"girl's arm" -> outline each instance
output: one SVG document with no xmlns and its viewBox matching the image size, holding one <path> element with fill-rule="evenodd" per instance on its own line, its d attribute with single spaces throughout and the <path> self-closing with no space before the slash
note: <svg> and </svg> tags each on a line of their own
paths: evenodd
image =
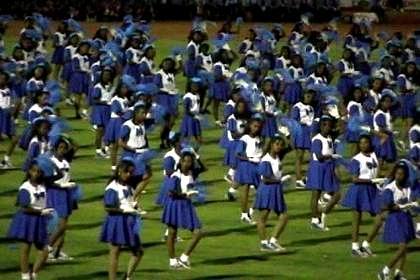
<svg viewBox="0 0 420 280">
<path fill-rule="evenodd" d="M 262 182 L 266 184 L 273 184 L 280 183 L 282 179 L 278 179 L 274 178 L 274 175 L 272 171 L 271 165 L 269 162 L 263 161 L 265 162 L 261 162 L 258 166 L 258 172 L 259 174 L 262 178 Z"/>
<path fill-rule="evenodd" d="M 330 155 L 322 155 L 322 142 L 319 140 L 317 139 L 313 141 L 311 145 L 311 152 L 315 154 L 317 158 L 320 162 L 331 159 L 333 157 Z"/>
<path fill-rule="evenodd" d="M 130 129 L 126 126 L 122 126 L 120 132 L 119 146 L 124 149 L 130 151 L 135 152 L 135 148 L 128 146 L 128 144 L 127 144 L 130 132 Z"/>
</svg>

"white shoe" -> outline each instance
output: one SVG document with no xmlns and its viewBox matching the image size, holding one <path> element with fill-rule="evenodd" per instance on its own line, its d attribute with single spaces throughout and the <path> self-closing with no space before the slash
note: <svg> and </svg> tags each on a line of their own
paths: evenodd
<svg viewBox="0 0 420 280">
<path fill-rule="evenodd" d="M 249 214 L 245 216 L 241 216 L 240 220 L 244 223 L 252 225 L 255 225 L 256 223 L 256 222 L 252 220 L 252 219 L 249 215 Z"/>
<path fill-rule="evenodd" d="M 228 182 L 229 184 L 233 184 L 233 180 L 231 176 L 229 175 L 225 175 L 224 178 L 224 180 Z"/>
<path fill-rule="evenodd" d="M 59 256 L 57 258 L 58 260 L 63 261 L 70 261 L 74 259 L 74 258 L 61 251 L 60 250 Z"/>
<path fill-rule="evenodd" d="M 13 169 L 14 167 L 10 161 L 2 160 L 0 163 L 0 169 Z"/>
<path fill-rule="evenodd" d="M 295 188 L 298 189 L 305 189 L 306 185 L 304 181 L 302 180 L 296 180 L 296 184 Z"/>
<path fill-rule="evenodd" d="M 273 241 L 269 243 L 271 247 L 273 247 L 276 252 L 285 252 L 286 250 L 287 249 L 283 247 L 279 244 L 278 243 L 277 241 Z"/>
<path fill-rule="evenodd" d="M 108 159 L 111 157 L 105 153 L 101 150 L 100 152 L 96 152 L 96 156 L 95 157 L 99 159 Z"/>
</svg>

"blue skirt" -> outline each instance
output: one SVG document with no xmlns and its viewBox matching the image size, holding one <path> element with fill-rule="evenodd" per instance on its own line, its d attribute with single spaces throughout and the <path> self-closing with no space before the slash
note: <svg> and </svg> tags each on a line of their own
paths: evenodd
<svg viewBox="0 0 420 280">
<path fill-rule="evenodd" d="M 106 127 L 110 120 L 110 114 L 111 114 L 109 105 L 94 105 L 93 107 L 92 105 L 91 120 L 92 124 L 95 125 L 102 127 Z"/>
<path fill-rule="evenodd" d="M 71 62 L 66 62 L 63 67 L 61 75 L 61 78 L 65 81 L 69 83 L 72 75 L 72 66 Z"/>
<path fill-rule="evenodd" d="M 278 133 L 278 129 L 276 119 L 273 115 L 273 117 L 269 116 L 264 117 L 264 121 L 261 134 L 264 137 L 274 137 L 274 135 Z"/>
<path fill-rule="evenodd" d="M 89 76 L 87 73 L 78 71 L 72 73 L 70 79 L 69 91 L 72 93 L 76 93 L 81 94 L 79 93 L 86 94 L 87 96 L 89 89 Z"/>
<path fill-rule="evenodd" d="M 238 163 L 237 169 L 235 173 L 235 179 L 234 177 L 235 182 L 236 182 L 242 185 L 253 185 L 257 188 L 260 182 L 260 177 L 258 173 L 258 165 L 257 163 L 253 163 L 249 161 L 239 160 Z"/>
<path fill-rule="evenodd" d="M 166 176 L 165 175 L 162 184 L 160 185 L 160 189 L 155 201 L 156 204 L 162 206 L 164 206 L 168 200 L 169 196 L 170 187 L 169 180 L 170 182 L 170 177 Z"/>
<path fill-rule="evenodd" d="M 119 117 L 117 118 L 110 118 L 110 121 L 107 123 L 104 138 L 104 140 L 106 144 L 117 143 L 120 137 L 120 132 L 123 122 L 123 120 Z"/>
<path fill-rule="evenodd" d="M 223 102 L 227 102 L 229 99 L 230 89 L 230 85 L 228 80 L 223 80 L 219 81 L 216 81 L 212 86 L 212 90 L 211 90 L 213 95 L 212 97 L 216 100 Z"/>
<path fill-rule="evenodd" d="M 65 218 L 71 215 L 72 214 L 73 206 L 73 199 L 71 189 L 55 187 L 50 187 L 48 188 L 47 189 L 47 207 L 52 208 L 56 211 L 59 218 Z"/>
<path fill-rule="evenodd" d="M 14 135 L 15 135 L 15 126 L 14 121 L 12 117 L 11 111 L 7 109 L 1 109 L 0 107 L 0 134 L 2 134 L 10 137 Z"/>
<path fill-rule="evenodd" d="M 330 160 L 323 162 L 316 161 L 312 159 L 309 164 L 307 179 L 307 183 L 306 185 L 308 189 L 313 190 L 318 190 L 326 192 L 337 192 L 339 189 L 339 182 L 335 174 L 335 165 L 334 161 Z"/>
<path fill-rule="evenodd" d="M 293 144 L 296 150 L 297 149 L 306 150 L 310 150 L 311 144 L 311 138 L 312 128 L 311 126 L 301 125 L 300 124 L 301 129 L 301 133 L 298 135 L 294 135 L 292 138 Z"/>
<path fill-rule="evenodd" d="M 375 184 L 352 184 L 349 188 L 342 202 L 342 206 L 361 212 L 367 212 L 372 215 L 377 214 L 380 212 L 378 200 L 378 192 Z"/>
<path fill-rule="evenodd" d="M 135 250 L 141 248 L 140 234 L 139 236 L 140 226 L 140 219 L 138 216 L 123 214 L 108 214 L 103 224 L 100 237 L 100 241 L 116 245 L 128 247 Z"/>
<path fill-rule="evenodd" d="M 346 129 L 345 132 L 345 138 L 347 142 L 352 143 L 357 143 L 359 141 L 360 133 L 357 131 L 351 131 L 348 129 Z"/>
<path fill-rule="evenodd" d="M 242 143 L 238 140 L 232 140 L 234 141 L 229 141 L 229 143 L 225 151 L 224 156 L 224 162 L 223 160 L 224 165 L 228 166 L 231 168 L 236 169 L 238 164 L 238 159 L 236 156 L 236 151 L 238 144 Z"/>
<path fill-rule="evenodd" d="M 411 93 L 413 94 L 405 94 L 401 95 L 398 97 L 400 105 L 397 111 L 397 115 L 402 118 L 414 118 L 416 113 L 416 102 L 417 102 L 415 93 Z"/>
<path fill-rule="evenodd" d="M 401 243 L 407 243 L 414 239 L 415 239 L 415 230 L 413 221 L 409 213 L 402 211 L 391 211 L 388 215 L 385 221 L 383 236 L 383 241 L 386 243 L 390 243 L 394 244 Z"/>
<path fill-rule="evenodd" d="M 196 65 L 196 61 L 194 60 L 189 59 L 185 61 L 184 66 L 184 73 L 186 77 L 191 78 L 195 77 L 197 72 Z"/>
<path fill-rule="evenodd" d="M 293 105 L 300 101 L 302 93 L 302 88 L 299 82 L 295 82 L 293 83 L 287 84 L 285 88 L 284 99 L 284 101 L 290 105 Z"/>
<path fill-rule="evenodd" d="M 395 144 L 394 139 L 392 135 L 390 135 L 387 140 L 383 143 L 381 145 L 380 139 L 378 136 L 374 136 L 373 139 L 373 144 L 375 152 L 378 158 L 385 160 L 387 162 L 395 162 L 395 161 L 397 157 L 397 153 Z"/>
<path fill-rule="evenodd" d="M 140 73 L 139 64 L 132 63 L 134 64 L 127 64 L 124 68 L 124 69 L 123 73 L 130 76 L 135 79 L 138 84 L 140 81 L 141 76 Z"/>
<path fill-rule="evenodd" d="M 282 188 L 283 188 L 282 184 L 267 184 L 261 183 L 258 188 L 255 199 L 254 208 L 261 210 L 269 210 L 273 211 L 278 214 L 283 213 L 287 211 L 287 207 L 285 201 Z"/>
<path fill-rule="evenodd" d="M 337 84 L 337 89 L 340 94 L 344 97 L 347 97 L 351 92 L 354 86 L 354 81 L 352 77 L 346 76 L 341 76 L 338 81 Z"/>
<path fill-rule="evenodd" d="M 190 199 L 176 199 L 169 197 L 166 202 L 163 212 L 162 217 L 162 222 L 167 225 L 176 228 L 180 228 L 187 229 L 191 231 L 201 228 L 201 223 L 197 216 L 195 208 L 192 203 Z"/>
<path fill-rule="evenodd" d="M 184 116 L 181 123 L 180 132 L 182 137 L 201 136 L 201 127 L 200 120 L 188 115 L 184 115 Z"/>
<path fill-rule="evenodd" d="M 60 46 L 55 48 L 53 53 L 52 55 L 51 62 L 52 64 L 63 65 L 64 63 L 64 46 Z"/>
<path fill-rule="evenodd" d="M 161 92 L 160 91 L 156 97 L 156 102 L 164 108 L 168 114 L 173 115 L 179 114 L 178 113 L 178 97 L 177 95 L 173 95 Z"/>
<path fill-rule="evenodd" d="M 11 223 L 8 233 L 8 237 L 13 239 L 30 243 L 35 243 L 38 249 L 45 247 L 48 243 L 47 223 L 48 219 L 47 216 L 34 215 L 30 214 L 26 214 L 19 210 L 14 216 Z"/>
</svg>

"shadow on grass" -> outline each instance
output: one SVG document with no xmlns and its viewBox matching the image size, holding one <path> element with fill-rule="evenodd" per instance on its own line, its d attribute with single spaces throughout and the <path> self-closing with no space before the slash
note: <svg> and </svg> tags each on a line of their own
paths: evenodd
<svg viewBox="0 0 420 280">
<path fill-rule="evenodd" d="M 85 199 L 83 199 L 78 203 L 80 204 L 89 203 L 98 201 L 102 201 L 102 200 L 104 196 L 103 194 L 99 194 L 101 195 L 92 196 Z"/>
<path fill-rule="evenodd" d="M 243 225 L 245 226 L 241 227 L 227 229 L 215 231 L 206 231 L 204 232 L 204 236 L 205 238 L 210 237 L 224 236 L 231 233 L 246 234 L 251 231 L 255 231 L 255 225 L 247 225 L 249 226 Z"/>
<path fill-rule="evenodd" d="M 6 196 L 10 195 L 14 194 L 13 195 L 17 193 L 18 192 L 18 188 L 9 190 L 1 192 L 0 191 L 0 196 Z"/>
<path fill-rule="evenodd" d="M 80 280 L 96 278 L 106 279 L 106 278 L 108 275 L 107 271 L 97 271 L 95 272 L 90 272 L 92 273 L 74 275 L 72 276 L 58 277 L 57 280 Z"/>
<path fill-rule="evenodd" d="M 109 251 L 108 249 L 98 249 L 100 250 L 96 250 L 84 252 L 77 254 L 73 255 L 73 257 L 78 258 L 91 257 L 95 257 L 99 256 L 106 255 L 110 252 Z"/>
<path fill-rule="evenodd" d="M 99 227 L 103 224 L 103 221 L 98 221 L 100 222 L 96 222 L 84 224 L 70 224 L 69 227 L 70 230 L 85 230 L 94 228 Z"/>
<path fill-rule="evenodd" d="M 317 238 L 303 239 L 302 240 L 292 241 L 289 246 L 305 246 L 314 245 L 326 242 L 348 240 L 350 236 L 350 234 L 345 234 L 333 236 L 321 236 L 326 233 L 320 232 L 315 232 L 315 230 L 312 231 L 314 231 L 314 235 L 318 235 L 321 237 Z"/>
<path fill-rule="evenodd" d="M 10 267 L 0 268 L 0 274 L 7 273 L 11 273 L 16 272 L 17 274 L 20 270 L 20 268 L 17 264 L 16 266 Z"/>
<path fill-rule="evenodd" d="M 202 280 L 221 279 L 233 279 L 242 278 L 253 277 L 252 275 L 242 274 L 226 274 L 224 275 L 217 275 L 205 276 L 190 278 L 188 279 L 195 280 Z M 260 275 L 259 274 L 258 279 L 271 279 L 278 278 L 279 275 L 266 275 L 262 276 Z"/>
<path fill-rule="evenodd" d="M 275 252 L 271 253 L 267 253 L 255 255 L 249 255 L 239 256 L 227 257 L 211 259 L 205 260 L 200 263 L 204 264 L 213 265 L 218 265 L 235 264 L 246 261 L 266 261 L 273 257 L 279 256 L 290 255 L 294 254 L 298 251 L 294 250 L 293 250 L 282 253 L 277 253 Z"/>
<path fill-rule="evenodd" d="M 0 215 L 0 219 L 11 219 L 13 217 L 14 213 L 7 213 Z"/>
</svg>

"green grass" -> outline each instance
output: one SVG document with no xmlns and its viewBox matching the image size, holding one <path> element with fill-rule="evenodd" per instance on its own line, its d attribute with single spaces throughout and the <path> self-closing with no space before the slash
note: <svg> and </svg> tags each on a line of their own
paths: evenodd
<svg viewBox="0 0 420 280">
<path fill-rule="evenodd" d="M 351 213 L 338 205 L 329 216 L 328 222 L 331 232 L 320 232 L 309 229 L 309 203 L 310 193 L 306 191 L 295 191 L 291 185 L 286 191 L 286 197 L 290 218 L 289 224 L 281 238 L 281 242 L 289 251 L 284 255 L 260 253 L 256 228 L 239 223 L 239 202 L 225 202 L 224 194 L 228 186 L 222 179 L 227 169 L 222 166 L 222 151 L 217 144 L 222 131 L 214 128 L 204 131 L 204 144 L 201 149 L 202 160 L 209 169 L 201 178 L 206 184 L 208 189 L 207 203 L 196 207 L 206 235 L 195 251 L 192 257 L 193 270 L 176 272 L 168 270 L 168 258 L 165 244 L 160 241 L 164 228 L 160 221 L 161 209 L 154 206 L 154 200 L 162 178 L 161 165 L 161 156 L 153 161 L 154 176 L 147 193 L 141 198 L 141 203 L 149 213 L 144 219 L 141 236 L 145 249 L 145 255 L 133 279 L 212 279 L 216 278 L 251 279 L 263 278 L 268 279 L 375 279 L 377 271 L 389 260 L 395 249 L 382 243 L 379 238 L 373 245 L 378 257 L 366 259 L 352 258 L 350 252 Z M 76 259 L 72 262 L 48 265 L 40 274 L 41 279 L 106 279 L 108 246 L 98 241 L 101 225 L 105 215 L 102 202 L 105 185 L 110 174 L 110 161 L 94 160 L 93 134 L 87 122 L 70 120 L 73 130 L 70 134 L 80 143 L 81 148 L 74 162 L 72 171 L 74 180 L 83 186 L 84 198 L 79 208 L 71 217 L 64 250 Z M 0 279 L 17 279 L 19 275 L 19 251 L 17 246 L 4 238 L 15 209 L 14 204 L 17 190 L 23 178 L 23 173 L 19 170 L 0 172 Z M 420 247 L 418 241 L 411 243 L 406 268 L 406 275 L 411 279 L 420 279 Z M 164 55 L 168 53 L 171 45 L 184 43 L 171 40 L 161 39 L 157 44 L 158 49 L 162 49 Z M 285 173 L 294 174 L 294 153 L 290 153 L 284 160 Z M 362 238 L 366 236 L 372 225 L 372 219 L 366 216 L 361 229 Z M 17 148 L 12 162 L 17 166 L 21 166 L 25 154 Z M 186 242 L 177 244 L 177 251 L 180 255 L 190 237 L 189 232 L 180 232 Z M 125 270 L 129 254 L 122 254 L 120 261 L 120 272 Z M 342 172 L 342 193 L 346 190 L 349 181 L 346 172 Z M 150 135 L 151 145 L 154 149 L 158 146 L 156 131 Z M 73 112 L 68 108 L 63 108 L 64 116 L 72 116 Z M 9 141 L 2 141 L 0 145 L 2 155 Z M 179 78 L 179 89 L 184 88 L 184 78 Z M 333 57 L 337 58 L 339 54 L 333 49 Z M 275 221 L 273 216 L 270 225 Z M 161 55 L 156 61 L 160 61 Z"/>
</svg>

